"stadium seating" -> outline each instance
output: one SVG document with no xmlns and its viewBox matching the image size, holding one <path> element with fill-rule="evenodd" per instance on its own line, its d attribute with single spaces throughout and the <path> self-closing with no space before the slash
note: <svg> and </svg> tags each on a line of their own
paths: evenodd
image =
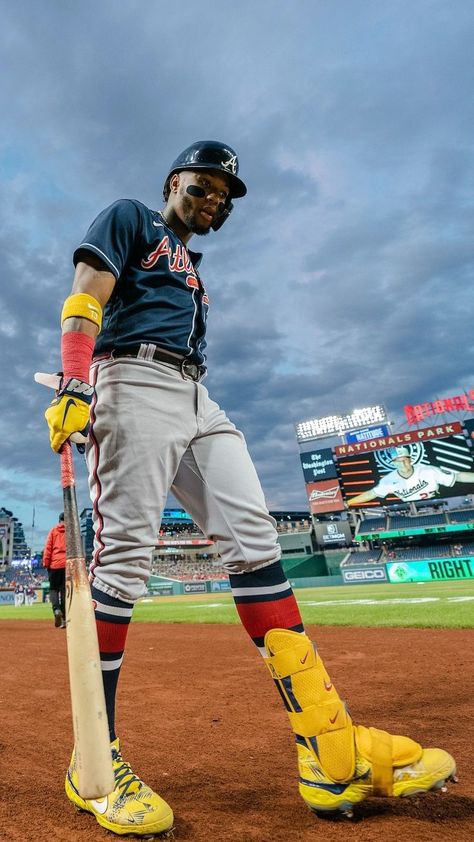
<svg viewBox="0 0 474 842">
<path fill-rule="evenodd" d="M 457 523 L 474 522 L 474 509 L 464 509 L 466 510 L 452 511 L 448 512 L 448 518 L 450 523 Z"/>
<path fill-rule="evenodd" d="M 451 545 L 446 544 L 436 545 L 422 547 L 418 546 L 407 548 L 400 547 L 392 548 L 386 557 L 386 561 L 399 560 L 421 560 L 435 558 L 444 558 L 449 557 L 453 554 Z"/>
<path fill-rule="evenodd" d="M 412 516 L 406 516 L 394 515 L 389 518 L 389 529 L 403 529 L 420 528 L 438 525 L 446 525 L 447 521 L 444 513 L 439 514 Z"/>
<path fill-rule="evenodd" d="M 371 551 L 353 551 L 345 558 L 341 564 L 341 567 L 364 564 L 374 564 L 381 561 L 381 552 L 378 548 Z"/>
<path fill-rule="evenodd" d="M 386 520 L 385 516 L 383 517 L 369 518 L 365 519 L 360 523 L 358 531 L 359 534 L 372 533 L 378 532 L 386 530 Z"/>
</svg>

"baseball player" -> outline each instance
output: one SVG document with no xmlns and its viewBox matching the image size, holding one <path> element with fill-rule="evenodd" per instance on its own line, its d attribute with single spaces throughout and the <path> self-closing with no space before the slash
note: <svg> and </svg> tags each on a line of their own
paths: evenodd
<svg viewBox="0 0 474 842">
<path fill-rule="evenodd" d="M 405 502 L 423 500 L 439 496 L 439 486 L 452 487 L 456 482 L 469 483 L 474 483 L 474 472 L 461 472 L 424 464 L 413 464 L 410 454 L 410 450 L 405 446 L 391 448 L 386 451 L 395 469 L 386 475 L 371 489 L 360 494 L 348 501 L 348 506 L 355 506 L 379 498 L 384 498 L 390 494 L 394 494 Z"/>
<path fill-rule="evenodd" d="M 25 600 L 25 586 L 21 583 L 16 583 L 14 591 L 14 603 L 15 607 L 19 607 L 23 605 Z"/>
<path fill-rule="evenodd" d="M 25 595 L 26 605 L 30 606 L 34 604 L 35 598 L 35 593 L 34 589 L 31 584 L 26 585 Z"/>
<path fill-rule="evenodd" d="M 173 810 L 137 776 L 123 759 L 115 728 L 115 694 L 134 602 L 144 594 L 163 509 L 170 489 L 206 536 L 217 542 L 241 621 L 263 656 L 280 693 L 296 736 L 302 798 L 314 812 L 351 812 L 353 805 L 372 794 L 405 795 L 440 787 L 455 773 L 455 761 L 441 749 L 425 749 L 410 739 L 354 725 L 304 629 L 295 597 L 282 569 L 276 529 L 242 435 L 210 397 L 202 381 L 206 372 L 205 335 L 210 300 L 200 273 L 201 254 L 189 248 L 191 237 L 219 230 L 232 213 L 234 201 L 247 194 L 234 149 L 217 141 L 200 141 L 186 148 L 170 166 L 164 182 L 164 208 L 159 212 L 135 200 L 119 200 L 99 214 L 74 252 L 75 276 L 71 294 L 62 309 L 62 387 L 46 412 L 52 449 L 57 451 L 73 432 L 90 433 L 86 449 L 95 533 L 91 578 L 117 788 L 106 798 L 86 802 L 79 794 L 74 751 L 66 778 L 66 795 L 78 807 L 89 812 L 109 831 L 145 835 L 166 831 L 173 825 Z"/>
</svg>

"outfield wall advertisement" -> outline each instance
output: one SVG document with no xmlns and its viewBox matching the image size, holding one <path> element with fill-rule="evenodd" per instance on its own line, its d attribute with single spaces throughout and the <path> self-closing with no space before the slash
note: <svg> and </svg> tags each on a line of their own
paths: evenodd
<svg viewBox="0 0 474 842">
<path fill-rule="evenodd" d="M 215 593 L 226 592 L 230 592 L 231 588 L 229 580 L 211 580 L 211 592 Z"/>
<path fill-rule="evenodd" d="M 206 581 L 193 581 L 189 582 L 183 582 L 183 590 L 185 594 L 190 593 L 207 593 L 207 585 Z"/>
<path fill-rule="evenodd" d="M 410 582 L 444 581 L 474 579 L 474 556 L 454 558 L 443 558 L 427 561 L 399 561 L 385 565 L 389 582 L 395 584 Z"/>
<path fill-rule="evenodd" d="M 457 558 L 450 557 L 419 561 L 395 561 L 391 563 L 370 565 L 351 566 L 340 568 L 344 584 L 369 584 L 386 583 L 397 584 L 421 582 L 437 582 L 474 579 L 474 556 L 465 556 Z"/>
<path fill-rule="evenodd" d="M 384 564 L 380 564 L 378 565 L 366 565 L 359 567 L 353 567 L 341 568 L 344 584 L 363 584 L 386 583 L 388 582 L 387 575 Z"/>
</svg>

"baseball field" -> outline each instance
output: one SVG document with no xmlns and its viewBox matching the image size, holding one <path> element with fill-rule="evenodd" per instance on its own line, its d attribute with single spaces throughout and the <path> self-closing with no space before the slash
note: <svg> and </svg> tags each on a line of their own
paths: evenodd
<svg viewBox="0 0 474 842">
<path fill-rule="evenodd" d="M 268 673 L 240 625 L 230 594 L 146 598 L 136 606 L 120 681 L 117 717 L 124 755 L 140 775 L 172 804 L 176 818 L 175 839 L 189 842 L 394 842 L 404 838 L 417 842 L 466 842 L 474 838 L 473 728 L 474 668 L 474 582 L 359 586 L 298 590 L 297 596 L 309 634 L 317 644 L 331 676 L 357 722 L 410 735 L 425 745 L 445 746 L 458 760 L 459 783 L 447 792 L 404 801 L 371 799 L 360 806 L 353 822 L 317 819 L 298 798 L 294 747 L 286 716 Z M 89 815 L 77 813 L 63 795 L 63 779 L 73 739 L 70 717 L 65 631 L 53 627 L 50 605 L 27 607 L 0 606 L 0 631 L 2 651 L 0 766 L 0 839 L 28 842 L 86 842 L 110 838 Z"/>
</svg>

